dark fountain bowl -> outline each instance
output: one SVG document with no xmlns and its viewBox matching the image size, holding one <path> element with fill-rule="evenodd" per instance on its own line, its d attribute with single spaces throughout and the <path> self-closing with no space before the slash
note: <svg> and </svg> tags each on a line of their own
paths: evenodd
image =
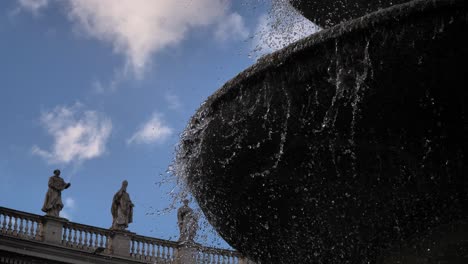
<svg viewBox="0 0 468 264">
<path fill-rule="evenodd" d="M 325 28 L 336 25 L 349 20 L 363 16 L 369 13 L 374 12 L 380 9 L 389 7 L 393 5 L 405 3 L 412 0 L 325 0 L 289 0 L 292 6 L 297 9 L 300 13 L 313 22 Z"/>
<path fill-rule="evenodd" d="M 177 174 L 185 180 L 209 221 L 229 244 L 251 259 L 263 263 L 431 263 L 424 260 L 439 260 L 443 263 L 468 263 L 468 181 L 467 177 L 468 111 L 468 12 L 465 0 L 432 0 L 411 2 L 389 8 L 317 33 L 265 57 L 227 83 L 206 101 L 192 118 L 182 137 L 175 165 Z"/>
</svg>

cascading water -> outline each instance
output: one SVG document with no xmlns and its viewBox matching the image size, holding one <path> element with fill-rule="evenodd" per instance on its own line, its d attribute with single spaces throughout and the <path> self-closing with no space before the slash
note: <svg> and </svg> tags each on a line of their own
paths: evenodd
<svg viewBox="0 0 468 264">
<path fill-rule="evenodd" d="M 468 183 L 466 176 L 466 165 L 468 125 L 468 96 L 467 83 L 468 39 L 463 35 L 467 32 L 468 16 L 467 4 L 462 0 L 419 0 L 380 11 L 371 15 L 322 31 L 263 58 L 226 84 L 206 101 L 193 117 L 182 137 L 175 166 L 176 174 L 186 182 L 207 218 L 224 239 L 243 254 L 262 263 L 395 263 L 387 261 L 422 260 L 467 261 Z"/>
</svg>

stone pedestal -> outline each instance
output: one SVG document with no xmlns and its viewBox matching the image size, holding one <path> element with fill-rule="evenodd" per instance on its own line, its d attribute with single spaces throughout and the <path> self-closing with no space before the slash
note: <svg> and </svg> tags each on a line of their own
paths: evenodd
<svg viewBox="0 0 468 264">
<path fill-rule="evenodd" d="M 179 245 L 176 255 L 176 259 L 175 264 L 196 264 L 196 258 L 198 251 L 199 244 L 192 242 L 180 242 Z"/>
<path fill-rule="evenodd" d="M 113 232 L 110 236 L 108 245 L 108 249 L 109 253 L 115 255 L 125 257 L 129 257 L 130 255 L 131 236 L 135 234 L 127 231 L 113 231 Z"/>
<path fill-rule="evenodd" d="M 56 244 L 61 244 L 63 235 L 62 232 L 64 224 L 68 222 L 68 220 L 64 218 L 53 217 L 49 216 L 44 216 L 43 221 L 43 230 L 42 234 L 43 238 L 42 238 L 44 242 Z"/>
</svg>

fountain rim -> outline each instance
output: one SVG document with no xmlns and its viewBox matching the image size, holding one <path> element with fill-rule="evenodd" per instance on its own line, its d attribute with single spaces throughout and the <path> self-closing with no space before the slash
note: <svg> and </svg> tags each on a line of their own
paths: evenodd
<svg viewBox="0 0 468 264">
<path fill-rule="evenodd" d="M 317 46 L 325 44 L 330 41 L 335 41 L 347 35 L 368 29 L 372 27 L 377 27 L 387 23 L 396 22 L 406 19 L 415 14 L 427 13 L 442 8 L 455 8 L 463 5 L 465 0 L 414 0 L 409 2 L 392 6 L 340 24 L 330 28 L 321 30 L 295 42 L 275 52 L 263 56 L 255 63 L 228 81 L 220 88 L 208 97 L 192 118 L 189 124 L 196 120 L 200 115 L 202 110 L 214 105 L 227 96 L 238 91 L 234 88 L 268 71 L 269 69 L 278 68 L 291 58 L 301 53 L 312 49 Z"/>
</svg>

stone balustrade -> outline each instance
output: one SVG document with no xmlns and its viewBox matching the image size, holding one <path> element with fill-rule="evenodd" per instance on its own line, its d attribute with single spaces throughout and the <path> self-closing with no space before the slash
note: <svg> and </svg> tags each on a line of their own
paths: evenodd
<svg viewBox="0 0 468 264">
<path fill-rule="evenodd" d="M 198 254 L 196 254 L 196 263 L 217 264 L 247 264 L 247 262 L 243 262 L 241 255 L 236 252 L 228 250 L 223 250 L 215 248 L 205 247 L 198 247 Z"/>
<path fill-rule="evenodd" d="M 24 239 L 42 241 L 42 217 L 38 215 L 23 212 L 11 209 L 0 207 L 0 234 L 7 235 Z"/>
<path fill-rule="evenodd" d="M 135 236 L 131 236 L 131 246 L 130 253 L 132 258 L 139 260 L 148 261 L 152 263 L 171 263 L 175 260 L 178 246 L 177 242 L 170 241 L 154 238 L 137 235 L 133 235 Z"/>
<path fill-rule="evenodd" d="M 110 230 L 76 223 L 70 222 L 66 222 L 63 226 L 62 235 L 62 239 L 61 244 L 67 247 L 74 248 L 87 251 L 94 252 L 99 248 L 108 248 L 109 244 L 108 243 L 110 235 Z"/>
<path fill-rule="evenodd" d="M 68 250 L 82 254 L 87 254 L 94 256 L 101 256 L 105 258 L 118 259 L 123 263 L 143 263 L 188 264 L 196 263 L 213 264 L 252 264 L 254 263 L 242 257 L 239 253 L 234 251 L 203 246 L 199 244 L 182 244 L 177 242 L 138 235 L 134 233 L 117 231 L 71 222 L 66 219 L 32 214 L 3 207 L 0 207 L 0 239 L 16 239 L 15 241 L 25 241 L 24 243 L 36 243 L 35 245 L 55 246 L 59 250 Z"/>
</svg>

